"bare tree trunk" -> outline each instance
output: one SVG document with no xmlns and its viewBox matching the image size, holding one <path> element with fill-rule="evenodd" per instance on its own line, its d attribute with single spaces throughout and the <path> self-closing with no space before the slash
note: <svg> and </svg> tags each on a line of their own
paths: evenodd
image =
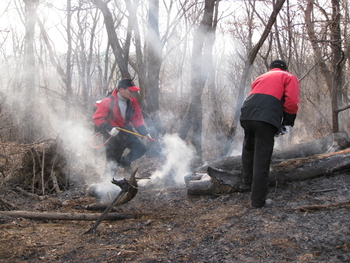
<svg viewBox="0 0 350 263">
<path fill-rule="evenodd" d="M 135 70 L 138 74 L 139 78 L 139 84 L 141 89 L 141 93 L 143 94 L 145 90 L 144 87 L 148 87 L 146 75 L 146 68 L 142 53 L 143 52 L 142 47 L 142 43 L 141 36 L 138 24 L 137 15 L 137 9 L 139 5 L 139 1 L 135 1 L 134 5 L 130 0 L 125 0 L 126 5 L 129 13 L 128 24 L 129 22 L 128 29 L 128 35 L 125 47 L 126 50 L 129 50 L 131 36 L 133 30 L 134 34 L 136 53 L 136 64 L 131 60 L 128 61 L 130 65 L 132 65 Z M 129 51 L 123 53 L 127 56 Z M 142 95 L 141 103 L 142 103 L 144 95 Z"/>
<path fill-rule="evenodd" d="M 25 18 L 25 61 L 24 65 L 25 77 L 25 96 L 26 100 L 25 109 L 25 114 L 24 119 L 25 121 L 23 129 L 23 138 L 25 142 L 30 143 L 35 140 L 35 123 L 33 111 L 36 107 L 34 107 L 35 100 L 36 96 L 35 69 L 34 46 L 34 38 L 36 18 L 37 16 L 36 11 L 39 4 L 39 0 L 24 0 L 26 13 Z"/>
<path fill-rule="evenodd" d="M 159 0 L 149 0 L 148 27 L 147 40 L 147 56 L 146 54 L 147 62 L 146 60 L 147 80 L 148 85 L 145 91 L 145 100 L 148 114 L 150 115 L 145 117 L 147 122 L 151 121 L 151 125 L 148 126 L 154 127 L 154 131 L 152 135 L 156 139 L 158 139 L 158 134 L 162 132 L 162 126 L 159 114 L 160 105 L 159 100 L 159 82 L 160 70 L 162 63 L 162 46 L 160 41 L 159 24 Z"/>
<path fill-rule="evenodd" d="M 344 78 L 343 66 L 344 54 L 342 48 L 342 39 L 340 25 L 340 5 L 339 0 L 332 0 L 332 22 L 330 26 L 331 32 L 331 40 L 332 57 L 332 66 L 333 76 L 332 80 L 333 84 L 331 96 L 332 98 L 332 122 L 333 132 L 339 132 L 339 112 L 337 111 L 338 107 L 343 106 L 343 100 L 342 96 L 343 94 L 342 89 Z"/>
<path fill-rule="evenodd" d="M 72 12 L 71 7 L 71 0 L 67 0 L 67 41 L 68 47 L 67 51 L 66 64 L 66 79 L 67 77 L 65 100 L 65 115 L 68 120 L 70 113 L 70 107 L 69 98 L 71 98 L 72 94 L 72 60 L 71 62 L 72 54 L 72 46 L 71 25 Z"/>
<path fill-rule="evenodd" d="M 202 99 L 201 99 L 204 87 L 207 77 L 207 75 L 203 67 L 205 59 L 203 51 L 204 45 L 208 35 L 212 34 L 213 19 L 215 0 L 206 0 L 203 17 L 201 22 L 194 34 L 192 53 L 191 70 L 192 75 L 191 80 L 191 100 L 190 105 L 185 117 L 180 126 L 179 135 L 183 140 L 187 135 L 190 129 L 192 128 L 192 142 L 196 150 L 198 162 L 202 162 Z"/>
<path fill-rule="evenodd" d="M 110 11 L 107 6 L 107 2 L 105 2 L 102 0 L 91 0 L 100 10 L 102 13 L 104 17 L 104 21 L 106 28 L 108 36 L 108 39 L 113 51 L 113 53 L 117 62 L 117 63 L 122 75 L 122 77 L 129 78 L 131 77 L 129 72 L 128 69 L 128 61 L 125 57 L 122 47 L 120 45 L 119 40 L 114 27 L 114 23 L 112 15 Z"/>
<path fill-rule="evenodd" d="M 332 115 L 332 132 L 339 132 L 339 112 L 345 108 L 342 108 L 343 104 L 342 91 L 344 79 L 344 67 L 346 60 L 344 56 L 344 52 L 342 49 L 342 41 L 340 25 L 340 5 L 338 0 L 332 0 L 332 16 L 330 26 L 331 38 L 331 48 L 332 52 L 331 57 L 332 57 L 331 64 L 332 69 L 329 68 L 319 45 L 320 41 L 317 37 L 311 15 L 314 7 L 313 1 L 309 0 L 305 10 L 305 20 L 307 27 L 307 31 L 314 53 L 316 63 L 320 68 L 327 85 L 331 97 Z"/>
<path fill-rule="evenodd" d="M 207 72 L 208 76 L 208 86 L 209 100 L 208 105 L 212 106 L 209 112 L 209 119 L 212 124 L 210 128 L 211 133 L 213 140 L 218 143 L 222 141 L 223 133 L 228 132 L 229 128 L 225 121 L 222 108 L 220 102 L 220 98 L 218 97 L 216 84 L 215 79 L 216 74 L 214 65 L 214 61 L 212 52 L 215 39 L 215 33 L 217 25 L 218 19 L 218 15 L 219 1 L 217 1 L 215 5 L 213 25 L 211 29 L 211 33 L 209 34 L 206 42 L 205 49 L 204 53 L 206 58 L 206 67 L 205 71 Z M 221 149 L 223 145 L 219 144 L 216 148 Z"/>
<path fill-rule="evenodd" d="M 226 143 L 221 156 L 228 156 L 230 148 L 236 132 L 239 122 L 240 112 L 246 93 L 246 85 L 249 75 L 251 67 L 261 47 L 270 33 L 271 29 L 275 22 L 278 14 L 284 4 L 285 0 L 278 0 L 274 7 L 264 31 L 258 42 L 248 54 L 248 59 L 245 63 L 239 87 L 239 91 L 234 118 L 231 126 L 230 133 L 226 141 Z"/>
</svg>

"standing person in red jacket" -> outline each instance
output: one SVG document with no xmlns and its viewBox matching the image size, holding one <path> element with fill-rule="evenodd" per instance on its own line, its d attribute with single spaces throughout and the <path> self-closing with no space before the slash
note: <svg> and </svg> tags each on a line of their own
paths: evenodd
<svg viewBox="0 0 350 263">
<path fill-rule="evenodd" d="M 244 184 L 251 188 L 251 203 L 252 207 L 259 208 L 270 204 L 266 200 L 268 189 L 268 178 L 271 158 L 274 145 L 274 138 L 276 134 L 284 134 L 289 132 L 294 123 L 298 109 L 299 97 L 299 86 L 298 79 L 292 74 L 287 71 L 287 67 L 285 62 L 281 60 L 273 60 L 270 65 L 270 70 L 256 78 L 251 85 L 251 90 L 241 109 L 240 123 L 244 131 L 244 138 L 242 154 L 242 180 Z"/>
<path fill-rule="evenodd" d="M 117 173 L 117 164 L 127 169 L 130 169 L 131 163 L 144 155 L 146 151 L 146 146 L 134 135 L 120 130 L 117 128 L 122 128 L 131 131 L 135 128 L 138 133 L 144 136 L 151 138 L 145 125 L 138 102 L 134 96 L 134 93 L 140 90 L 134 83 L 132 79 L 124 79 L 118 82 L 117 89 L 113 90 L 112 94 L 99 103 L 93 116 L 93 121 L 103 135 L 104 139 L 108 141 L 105 147 L 106 152 L 107 166 L 106 173 L 110 173 L 114 177 Z M 124 156 L 122 155 L 127 147 L 130 151 Z"/>
</svg>

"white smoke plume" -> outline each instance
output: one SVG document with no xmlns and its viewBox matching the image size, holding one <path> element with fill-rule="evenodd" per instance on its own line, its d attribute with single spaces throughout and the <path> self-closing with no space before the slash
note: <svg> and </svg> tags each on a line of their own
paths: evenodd
<svg viewBox="0 0 350 263">
<path fill-rule="evenodd" d="M 118 166 L 117 162 L 116 162 L 111 161 L 106 164 L 106 168 L 102 174 L 100 175 L 99 182 L 90 185 L 88 190 L 91 194 L 97 198 L 98 202 L 106 202 L 110 201 L 115 198 L 118 193 L 120 192 L 120 188 L 114 184 L 111 183 L 112 180 L 115 179 L 119 180 L 120 179 L 118 175 Z"/>
<path fill-rule="evenodd" d="M 149 186 L 166 188 L 171 187 L 183 185 L 185 184 L 184 177 L 190 173 L 190 165 L 192 160 L 194 156 L 194 149 L 190 146 L 184 141 L 176 134 L 166 134 L 162 139 L 163 144 L 162 153 L 164 155 L 165 161 L 163 165 L 151 175 L 151 181 L 147 183 Z"/>
</svg>

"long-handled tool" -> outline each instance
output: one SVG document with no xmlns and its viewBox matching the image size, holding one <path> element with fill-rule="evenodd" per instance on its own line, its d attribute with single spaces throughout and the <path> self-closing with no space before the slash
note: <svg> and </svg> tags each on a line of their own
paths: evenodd
<svg viewBox="0 0 350 263">
<path fill-rule="evenodd" d="M 124 129 L 125 128 L 116 127 L 118 130 L 129 133 L 142 138 L 153 142 L 157 142 L 156 140 L 147 136 L 144 136 L 140 134 Z M 101 147 L 107 144 L 108 142 L 112 137 L 111 135 L 103 144 L 99 145 L 98 146 L 94 145 L 94 141 L 95 137 L 99 135 L 100 133 L 98 132 L 92 137 L 91 142 L 91 147 L 96 149 Z"/>
<path fill-rule="evenodd" d="M 137 172 L 138 168 L 131 175 L 129 180 L 124 179 L 120 180 L 112 180 L 112 183 L 115 184 L 121 188 L 121 190 L 117 196 L 115 198 L 108 206 L 104 211 L 96 222 L 85 234 L 91 233 L 95 235 L 97 228 L 99 225 L 111 210 L 114 206 L 121 205 L 129 201 L 133 198 L 134 198 L 138 191 L 138 187 L 137 182 L 135 176 Z"/>
<path fill-rule="evenodd" d="M 156 140 L 147 136 L 144 136 L 140 134 L 124 129 L 119 127 L 115 127 L 118 129 L 121 131 L 122 131 L 138 136 L 145 139 L 149 140 L 153 142 L 156 142 Z"/>
</svg>

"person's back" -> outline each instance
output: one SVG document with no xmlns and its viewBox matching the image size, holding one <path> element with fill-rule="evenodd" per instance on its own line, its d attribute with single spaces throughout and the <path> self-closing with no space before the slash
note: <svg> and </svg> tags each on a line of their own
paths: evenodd
<svg viewBox="0 0 350 263">
<path fill-rule="evenodd" d="M 251 90 L 241 109 L 241 121 L 250 120 L 263 121 L 273 125 L 279 129 L 281 125 L 282 118 L 285 118 L 285 120 L 288 124 L 293 126 L 296 113 L 297 113 L 299 100 L 298 97 L 299 91 L 297 78 L 292 74 L 279 68 L 272 68 L 271 70 L 261 75 L 255 79 L 251 86 Z M 288 114 L 295 115 L 288 118 Z"/>
<path fill-rule="evenodd" d="M 244 130 L 244 139 L 242 151 L 242 182 L 249 187 L 251 187 L 251 203 L 253 207 L 258 208 L 268 205 L 266 201 L 268 177 L 271 158 L 273 150 L 275 135 L 279 133 L 282 125 L 283 133 L 287 133 L 294 124 L 298 108 L 299 94 L 298 80 L 294 75 L 286 71 L 287 67 L 285 62 L 280 60 L 276 60 L 271 63 L 269 71 L 256 78 L 251 86 L 251 90 L 241 109 L 241 115 L 240 119 L 241 125 Z"/>
</svg>

